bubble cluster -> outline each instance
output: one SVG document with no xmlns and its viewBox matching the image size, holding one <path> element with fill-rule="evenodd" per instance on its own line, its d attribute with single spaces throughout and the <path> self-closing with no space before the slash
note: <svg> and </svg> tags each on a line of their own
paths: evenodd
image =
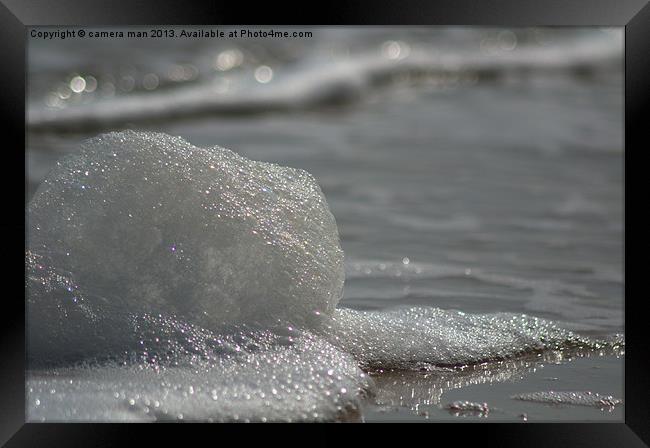
<svg viewBox="0 0 650 448">
<path fill-rule="evenodd" d="M 455 401 L 448 404 L 444 407 L 451 412 L 457 414 L 468 412 L 471 413 L 484 414 L 488 414 L 490 409 L 487 403 L 482 403 L 466 401 Z"/>
<path fill-rule="evenodd" d="M 521 314 L 499 313 L 480 315 L 436 308 L 413 307 L 377 312 L 368 311 L 362 312 L 345 309 L 338 310 L 326 327 L 325 337 L 347 352 L 352 353 L 365 369 L 426 369 L 432 366 L 462 366 L 481 362 L 503 360 L 543 350 L 558 350 L 579 347 L 596 349 L 604 347 L 607 343 L 580 336 L 559 326 L 554 322 Z"/>
<path fill-rule="evenodd" d="M 172 367 L 163 367 L 149 363 L 103 363 L 100 369 L 93 365 L 42 370 L 31 376 L 28 385 L 28 418 L 32 421 L 154 421 L 267 422 L 354 420 L 359 416 L 359 396 L 371 388 L 372 382 L 358 367 L 354 359 L 321 339 L 304 332 L 290 337 L 261 332 L 242 334 L 237 337 L 216 337 L 213 356 L 209 361 L 197 360 Z"/>
</svg>

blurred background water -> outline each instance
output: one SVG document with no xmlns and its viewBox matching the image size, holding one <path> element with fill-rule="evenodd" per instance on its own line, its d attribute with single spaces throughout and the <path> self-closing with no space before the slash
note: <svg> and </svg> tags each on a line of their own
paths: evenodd
<svg viewBox="0 0 650 448">
<path fill-rule="evenodd" d="M 368 28 L 291 28 L 314 33 L 311 38 L 189 39 L 31 39 L 29 43 L 28 106 L 27 201 L 59 158 L 76 149 L 78 142 L 101 132 L 126 129 L 153 130 L 181 136 L 196 146 L 225 146 L 249 158 L 307 169 L 317 178 L 336 218 L 346 259 L 346 285 L 341 306 L 366 310 L 408 305 L 424 305 L 473 312 L 519 312 L 561 321 L 569 328 L 600 336 L 624 332 L 623 313 L 623 199 L 624 163 L 623 134 L 623 29 L 583 28 Z M 601 370 L 588 384 L 622 396 L 622 359 L 608 360 L 562 372 L 568 382 L 586 375 L 579 368 Z M 410 407 L 396 398 L 391 405 Z M 608 416 L 621 418 L 622 410 Z"/>
</svg>

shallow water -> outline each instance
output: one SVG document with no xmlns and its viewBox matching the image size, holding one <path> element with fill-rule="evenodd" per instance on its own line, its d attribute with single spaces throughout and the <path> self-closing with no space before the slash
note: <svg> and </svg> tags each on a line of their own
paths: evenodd
<svg viewBox="0 0 650 448">
<path fill-rule="evenodd" d="M 77 42 L 31 43 L 28 154 L 28 199 L 59 157 L 76 149 L 79 142 L 102 131 L 127 127 L 179 135 L 196 146 L 223 145 L 248 158 L 304 169 L 316 177 L 337 223 L 345 258 L 345 287 L 339 307 L 365 311 L 421 306 L 475 313 L 523 313 L 560 322 L 563 328 L 600 338 L 623 332 L 623 174 L 621 36 L 612 31 L 593 30 L 555 35 L 549 30 L 513 30 L 517 44 L 513 50 L 511 34 L 501 34 L 501 51 L 482 51 L 501 30 L 462 32 L 451 30 L 418 31 L 374 30 L 370 32 L 324 33 L 313 41 L 271 46 L 265 42 L 198 45 L 189 61 L 186 48 L 145 44 L 114 50 L 107 44 L 100 58 Z M 557 361 L 520 361 L 526 365 L 487 366 L 490 372 L 468 377 L 464 372 L 372 373 L 376 391 L 363 401 L 360 415 L 345 418 L 368 420 L 475 419 L 479 416 L 448 412 L 443 406 L 457 400 L 488 403 L 491 411 L 481 418 L 518 420 L 524 412 L 530 420 L 565 420 L 622 419 L 624 405 L 604 410 L 579 406 L 556 406 L 512 400 L 511 395 L 552 390 L 599 393 L 623 398 L 622 351 L 572 359 L 559 355 Z M 283 94 L 258 107 L 231 112 L 208 107 L 168 117 L 151 107 L 131 112 L 125 124 L 112 119 L 124 104 L 105 101 L 152 93 L 167 98 L 187 84 L 202 89 L 211 74 L 208 60 L 239 44 L 247 62 L 230 77 L 230 102 L 245 103 L 249 84 L 279 95 L 274 83 L 284 86 L 306 79 L 303 97 Z M 100 75 L 114 78 L 115 92 L 108 99 L 89 92 L 59 99 L 52 116 L 73 117 L 44 124 L 48 93 L 76 72 L 99 79 L 98 92 L 109 92 Z M 507 60 L 540 61 L 540 56 L 527 56 L 529 47 L 573 51 L 587 41 L 600 51 L 587 53 L 593 63 L 574 66 L 575 56 L 556 57 L 556 62 L 491 73 L 481 66 L 509 67 Z M 110 373 L 90 372 L 88 386 L 67 389 L 55 382 L 80 372 L 35 371 L 29 386 L 64 402 L 79 391 L 92 394 L 93 383 Z M 357 66 L 347 78 L 339 73 L 327 77 L 327 65 L 319 57 L 328 52 L 347 54 L 378 55 L 381 62 Z M 394 71 L 390 83 L 373 81 L 397 52 L 406 52 L 421 59 L 409 69 Z M 325 82 L 311 73 L 346 82 L 332 82 L 337 101 L 306 101 L 311 87 Z M 164 84 L 164 74 L 177 63 L 193 65 L 198 71 L 196 78 Z M 422 54 L 433 41 L 441 54 L 463 54 L 457 66 L 444 59 L 424 62 Z M 129 388 L 123 384 L 106 392 L 126 391 L 124 414 L 100 414 L 97 419 L 128 418 L 145 414 L 129 412 Z M 252 75 L 260 63 L 273 68 L 274 78 L 266 84 L 256 83 Z M 151 92 L 140 85 L 146 73 L 159 73 L 160 85 Z M 75 110 L 86 102 L 97 118 L 75 121 Z M 46 399 L 39 395 L 42 405 L 27 408 L 32 419 L 39 420 Z M 120 77 L 133 78 L 136 88 L 120 91 Z M 187 375 L 171 373 L 172 382 L 187 383 Z M 533 37 L 548 35 L 543 46 Z M 308 358 L 295 365 L 315 365 Z"/>
</svg>

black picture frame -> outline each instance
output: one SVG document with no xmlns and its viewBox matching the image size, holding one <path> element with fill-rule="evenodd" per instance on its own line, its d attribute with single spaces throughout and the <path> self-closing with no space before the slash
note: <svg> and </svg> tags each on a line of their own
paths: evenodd
<svg viewBox="0 0 650 448">
<path fill-rule="evenodd" d="M 130 442 L 142 432 L 162 438 L 170 437 L 171 425 L 57 424 L 25 423 L 25 307 L 20 291 L 24 291 L 24 271 L 20 274 L 25 247 L 20 244 L 25 231 L 25 201 L 17 194 L 18 168 L 27 166 L 19 146 L 25 146 L 25 84 L 27 27 L 47 25 L 97 26 L 209 24 L 213 25 L 246 23 L 288 25 L 298 24 L 404 25 L 581 26 L 625 26 L 625 184 L 624 211 L 629 212 L 630 173 L 644 168 L 640 159 L 644 149 L 645 123 L 642 117 L 649 115 L 650 7 L 647 0 L 554 0 L 550 1 L 526 0 L 365 1 L 348 2 L 342 5 L 312 5 L 304 8 L 272 2 L 249 5 L 242 3 L 234 5 L 216 1 L 197 3 L 163 0 L 145 0 L 128 2 L 77 0 L 0 0 L 0 107 L 4 140 L 3 169 L 0 175 L 3 216 L 1 220 L 5 266 L 3 270 L 3 310 L 0 314 L 0 443 L 10 447 L 27 446 L 108 446 Z M 192 431 L 210 432 L 211 437 L 227 432 L 242 441 L 273 442 L 310 445 L 340 444 L 353 432 L 360 432 L 364 444 L 386 439 L 392 433 L 409 444 L 418 435 L 435 444 L 446 436 L 461 444 L 486 443 L 501 446 L 650 446 L 650 380 L 645 368 L 649 350 L 644 339 L 647 325 L 643 310 L 644 295 L 638 286 L 633 292 L 629 274 L 625 276 L 625 331 L 626 335 L 625 380 L 625 423 L 491 424 L 455 426 L 451 424 L 394 430 L 390 425 L 339 425 L 335 429 L 327 425 L 265 425 L 264 429 L 251 431 L 247 425 L 193 425 Z M 627 265 L 626 273 L 639 274 L 645 264 Z M 647 220 L 638 215 L 633 221 L 639 229 Z M 625 243 L 630 235 L 629 220 L 625 219 Z M 638 243 L 629 247 L 638 251 L 644 246 Z M 626 262 L 632 252 L 625 251 Z"/>
</svg>

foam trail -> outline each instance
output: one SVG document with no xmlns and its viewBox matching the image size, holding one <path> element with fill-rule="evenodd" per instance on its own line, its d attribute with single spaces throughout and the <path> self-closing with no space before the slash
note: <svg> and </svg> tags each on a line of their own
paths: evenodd
<svg viewBox="0 0 650 448">
<path fill-rule="evenodd" d="M 29 378 L 28 415 L 31 420 L 147 420 L 151 419 L 244 420 L 333 420 L 358 411 L 361 394 L 373 388 L 363 369 L 418 369 L 436 366 L 455 366 L 510 358 L 536 351 L 574 347 L 597 349 L 609 344 L 584 338 L 544 319 L 510 314 L 473 315 L 427 307 L 368 313 L 336 308 L 342 294 L 344 266 L 336 223 L 314 178 L 302 170 L 248 160 L 222 147 L 198 148 L 180 138 L 163 134 L 128 132 L 105 134 L 83 144 L 80 152 L 61 161 L 39 188 L 28 207 L 27 289 Z"/>
<path fill-rule="evenodd" d="M 513 399 L 543 403 L 554 404 L 565 404 L 583 406 L 592 406 L 604 408 L 613 407 L 623 403 L 623 400 L 611 396 L 607 396 L 595 393 L 589 391 L 585 392 L 566 392 L 547 391 L 543 392 L 538 392 L 521 394 L 513 396 Z"/>
<path fill-rule="evenodd" d="M 360 312 L 352 310 L 337 310 L 331 322 L 327 324 L 327 337 L 336 345 L 350 353 L 367 369 L 424 369 L 434 366 L 459 366 L 506 359 L 538 351 L 576 347 L 599 349 L 611 344 L 605 342 L 591 340 L 564 329 L 554 322 L 520 314 L 502 313 L 479 315 L 435 308 L 404 308 L 392 311 L 372 312 Z"/>
</svg>

